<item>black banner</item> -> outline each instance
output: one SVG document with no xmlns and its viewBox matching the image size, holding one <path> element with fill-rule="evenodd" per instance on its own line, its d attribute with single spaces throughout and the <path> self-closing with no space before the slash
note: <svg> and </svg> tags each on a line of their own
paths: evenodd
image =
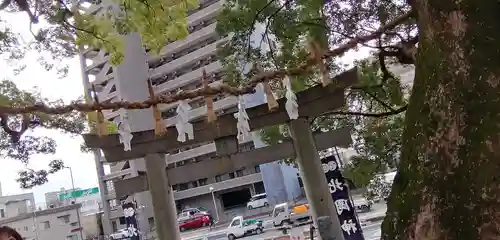
<svg viewBox="0 0 500 240">
<path fill-rule="evenodd" d="M 348 184 L 342 174 L 338 166 L 339 164 L 334 155 L 321 160 L 323 169 L 326 177 L 331 195 L 335 205 L 345 240 L 364 240 L 363 233 L 360 224 L 356 215 L 356 210 L 350 198 L 348 191 Z"/>
<path fill-rule="evenodd" d="M 125 223 L 128 231 L 128 236 L 124 239 L 136 240 L 140 240 L 139 236 L 138 223 L 136 217 L 136 207 L 134 203 L 130 202 L 122 204 L 122 208 L 124 212 Z"/>
</svg>

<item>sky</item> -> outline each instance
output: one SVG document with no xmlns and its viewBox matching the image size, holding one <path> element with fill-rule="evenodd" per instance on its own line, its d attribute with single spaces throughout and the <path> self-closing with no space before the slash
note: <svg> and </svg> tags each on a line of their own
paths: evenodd
<svg viewBox="0 0 500 240">
<path fill-rule="evenodd" d="M 42 68 L 36 60 L 38 53 L 32 53 L 23 61 L 29 66 L 22 72 L 16 76 L 12 73 L 12 67 L 3 61 L 0 65 L 0 76 L 4 79 L 8 79 L 12 80 L 22 89 L 29 90 L 36 86 L 41 92 L 43 96 L 52 99 L 62 99 L 66 102 L 77 99 L 78 96 L 83 95 L 82 77 L 78 58 L 68 60 L 70 67 L 69 73 L 67 77 L 62 79 L 58 78 L 55 72 L 49 72 Z M 27 166 L 34 169 L 46 169 L 48 164 L 51 160 L 58 159 L 64 160 L 65 165 L 72 168 L 74 177 L 75 187 L 86 188 L 98 186 L 97 175 L 95 167 L 93 155 L 80 152 L 80 145 L 83 141 L 80 136 L 74 136 L 63 134 L 53 130 L 37 129 L 33 134 L 49 136 L 55 140 L 58 145 L 56 154 L 52 155 L 34 155 Z M 62 188 L 71 189 L 71 181 L 69 169 L 64 169 L 59 172 L 49 176 L 49 182 L 42 186 L 36 187 L 30 190 L 21 190 L 16 180 L 18 171 L 23 169 L 25 165 L 16 160 L 6 159 L 0 159 L 1 164 L 8 167 L 0 168 L 0 179 L 3 195 L 7 195 L 30 192 L 32 191 L 35 195 L 35 200 L 37 205 L 42 205 L 45 200 L 44 193 L 51 191 L 56 191 Z M 16 22 L 16 30 L 27 36 L 29 30 L 28 25 L 27 16 L 22 14 L 8 15 L 8 22 Z M 4 20 L 6 14 L 2 13 Z"/>
<path fill-rule="evenodd" d="M 28 67 L 18 75 L 14 75 L 11 67 L 5 62 L 0 62 L 0 78 L 13 80 L 19 88 L 27 90 L 37 87 L 44 97 L 54 100 L 57 99 L 62 99 L 66 102 L 76 99 L 83 94 L 82 75 L 78 58 L 70 59 L 68 61 L 70 68 L 68 76 L 64 79 L 60 79 L 55 72 L 45 71 L 36 60 L 38 53 L 32 53 L 23 61 Z M 34 155 L 29 162 L 27 167 L 35 169 L 46 169 L 49 162 L 55 159 L 60 159 L 64 161 L 65 165 L 73 169 L 74 180 L 76 188 L 89 188 L 98 186 L 97 174 L 92 153 L 88 154 L 80 152 L 80 145 L 83 141 L 80 136 L 71 136 L 52 130 L 38 129 L 32 134 L 49 136 L 55 140 L 58 144 L 57 151 L 54 155 Z M 64 169 L 56 173 L 49 176 L 49 182 L 41 186 L 28 190 L 21 189 L 16 181 L 18 171 L 22 170 L 26 167 L 17 160 L 5 159 L 0 159 L 0 164 L 8 167 L 0 168 L 0 182 L 3 195 L 9 195 L 30 192 L 34 193 L 37 206 L 45 207 L 45 200 L 44 193 L 52 191 L 57 191 L 62 188 L 71 189 L 71 181 L 69 169 Z M 17 31 L 21 32 L 23 36 L 30 38 L 28 19 L 25 14 L 10 14 L 2 13 L 1 17 L 11 23 L 15 23 Z M 360 52 L 350 52 L 343 57 L 342 61 L 346 63 L 351 63 L 356 59 L 360 59 L 368 56 L 368 50 L 361 48 Z"/>
</svg>

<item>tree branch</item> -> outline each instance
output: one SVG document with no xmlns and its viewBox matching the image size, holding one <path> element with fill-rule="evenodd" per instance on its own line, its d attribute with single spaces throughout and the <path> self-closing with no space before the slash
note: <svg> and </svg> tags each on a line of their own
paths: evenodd
<svg viewBox="0 0 500 240">
<path fill-rule="evenodd" d="M 268 7 L 277 0 L 272 0 L 270 1 L 260 9 L 259 9 L 255 15 L 249 28 L 247 31 L 248 38 L 247 45 L 247 55 L 246 53 L 247 59 L 248 59 L 250 55 L 250 36 L 252 35 L 254 28 L 255 30 L 254 25 L 255 25 L 260 14 Z"/>
<path fill-rule="evenodd" d="M 406 105 L 402 107 L 393 111 L 378 113 L 366 113 L 360 112 L 340 111 L 334 111 L 328 112 L 322 115 L 350 115 L 354 116 L 373 117 L 386 117 L 398 114 L 403 112 L 406 111 L 408 106 Z"/>
</svg>

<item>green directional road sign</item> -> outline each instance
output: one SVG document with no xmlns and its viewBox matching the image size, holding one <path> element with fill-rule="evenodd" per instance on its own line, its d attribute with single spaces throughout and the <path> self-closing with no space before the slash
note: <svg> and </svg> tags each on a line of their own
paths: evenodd
<svg viewBox="0 0 500 240">
<path fill-rule="evenodd" d="M 61 200 L 68 199 L 77 198 L 90 195 L 97 194 L 99 193 L 99 191 L 98 187 L 94 187 L 94 188 L 85 189 L 81 190 L 76 190 L 71 192 L 59 194 L 59 199 Z"/>
</svg>

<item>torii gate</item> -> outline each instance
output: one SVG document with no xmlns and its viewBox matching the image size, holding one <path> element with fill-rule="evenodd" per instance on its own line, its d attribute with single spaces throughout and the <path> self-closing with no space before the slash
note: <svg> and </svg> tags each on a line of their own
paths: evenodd
<svg viewBox="0 0 500 240">
<path fill-rule="evenodd" d="M 117 196 L 149 190 L 152 198 L 157 235 L 161 240 L 181 240 L 177 226 L 175 204 L 171 185 L 201 178 L 214 176 L 220 173 L 235 171 L 243 166 L 266 163 L 289 157 L 296 156 L 308 200 L 312 209 L 314 220 L 321 216 L 330 216 L 333 222 L 328 232 L 334 234 L 339 240 L 343 239 L 335 208 L 329 192 L 322 168 L 318 151 L 335 146 L 348 146 L 351 142 L 350 131 L 346 128 L 313 135 L 310 129 L 309 118 L 320 116 L 344 106 L 345 101 L 344 94 L 344 89 L 358 82 L 357 69 L 354 68 L 335 77 L 334 83 L 326 86 L 316 86 L 297 93 L 297 99 L 299 115 L 298 119 L 290 120 L 285 109 L 286 99 L 278 99 L 279 107 L 274 111 L 269 111 L 267 104 L 263 104 L 246 109 L 249 118 L 251 132 L 264 127 L 289 123 L 292 139 L 280 144 L 257 149 L 243 153 L 238 153 L 236 120 L 233 115 L 237 110 L 229 111 L 211 123 L 201 120 L 192 122 L 195 138 L 184 142 L 177 141 L 177 131 L 175 127 L 168 127 L 166 136 L 156 136 L 154 130 L 133 133 L 132 146 L 131 151 L 125 151 L 117 134 L 105 136 L 98 136 L 94 134 L 83 134 L 87 147 L 102 149 L 107 162 L 116 162 L 145 157 L 147 176 L 141 176 L 117 182 L 115 186 Z M 212 140 L 215 141 L 218 158 L 167 170 L 164 154 L 172 150 Z"/>
</svg>

